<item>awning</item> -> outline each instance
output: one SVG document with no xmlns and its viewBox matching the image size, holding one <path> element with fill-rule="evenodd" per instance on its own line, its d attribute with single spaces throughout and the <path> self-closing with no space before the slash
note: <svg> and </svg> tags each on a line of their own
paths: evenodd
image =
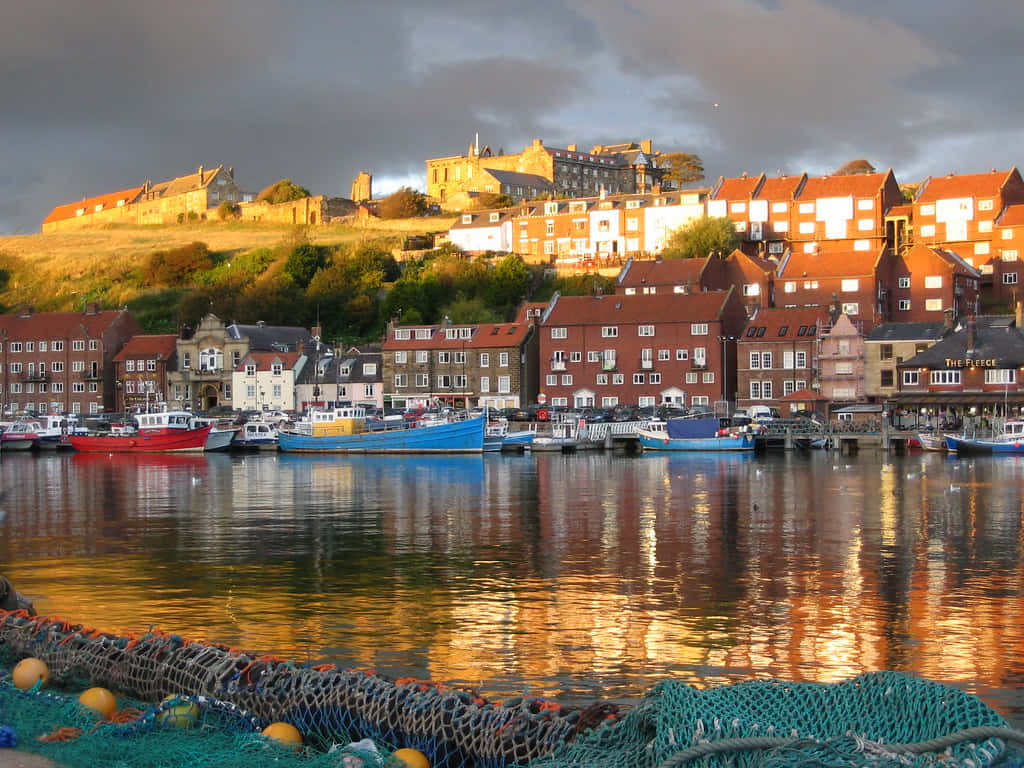
<svg viewBox="0 0 1024 768">
<path fill-rule="evenodd" d="M 904 393 L 892 396 L 888 400 L 896 405 L 903 406 L 914 404 L 919 405 L 940 405 L 948 407 L 986 405 L 1000 405 L 1004 404 L 1016 406 L 1024 405 L 1024 393 L 1007 394 L 993 392 L 972 394 L 956 393 Z"/>
</svg>

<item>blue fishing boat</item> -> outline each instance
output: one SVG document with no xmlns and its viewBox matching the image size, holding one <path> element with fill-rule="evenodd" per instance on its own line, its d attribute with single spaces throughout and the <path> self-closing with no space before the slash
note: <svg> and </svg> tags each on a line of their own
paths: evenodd
<svg viewBox="0 0 1024 768">
<path fill-rule="evenodd" d="M 716 452 L 725 451 L 739 452 L 755 450 L 755 441 L 753 433 L 722 427 L 722 421 L 717 418 L 680 418 L 650 422 L 636 433 L 643 450 L 692 451 Z"/>
<path fill-rule="evenodd" d="M 487 423 L 483 447 L 483 452 L 522 452 L 529 448 L 536 434 L 530 430 L 523 430 L 514 432 L 509 430 L 509 426 L 507 420 Z"/>
<path fill-rule="evenodd" d="M 969 437 L 965 434 L 961 435 L 943 434 L 947 450 L 961 454 L 1003 454 L 1024 455 L 1024 420 L 1018 419 L 1008 419 L 1004 425 L 1002 431 L 989 438 Z"/>
<path fill-rule="evenodd" d="M 332 453 L 479 453 L 483 452 L 485 420 L 481 417 L 461 420 L 411 421 L 384 430 L 371 430 L 367 428 L 364 408 L 340 408 L 333 411 L 312 413 L 308 420 L 297 422 L 294 429 L 280 430 L 278 434 L 278 449 L 283 452 Z"/>
</svg>

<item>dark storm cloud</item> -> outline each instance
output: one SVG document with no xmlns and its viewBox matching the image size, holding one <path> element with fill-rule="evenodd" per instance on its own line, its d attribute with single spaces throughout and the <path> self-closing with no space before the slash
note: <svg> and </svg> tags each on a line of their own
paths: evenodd
<svg viewBox="0 0 1024 768">
<path fill-rule="evenodd" d="M 343 196 L 357 171 L 369 170 L 377 181 L 407 179 L 422 186 L 425 158 L 462 153 L 478 132 L 481 142 L 515 153 L 536 136 L 551 144 L 587 144 L 651 137 L 659 148 L 692 150 L 703 156 L 709 176 L 774 170 L 824 172 L 856 156 L 895 169 L 901 181 L 918 174 L 1010 167 L 1019 141 L 1020 108 L 1014 97 L 1018 65 L 1016 31 L 1024 27 L 1024 6 L 1001 6 L 999 13 L 979 14 L 976 3 L 869 0 L 733 0 L 679 3 L 661 0 L 525 0 L 514 5 L 460 0 L 303 0 L 215 0 L 168 3 L 155 0 L 38 1 L 6 7 L 0 33 L 0 232 L 35 231 L 52 206 L 83 197 L 188 173 L 198 165 L 234 165 L 238 181 L 253 191 L 286 176 L 319 193 Z"/>
</svg>

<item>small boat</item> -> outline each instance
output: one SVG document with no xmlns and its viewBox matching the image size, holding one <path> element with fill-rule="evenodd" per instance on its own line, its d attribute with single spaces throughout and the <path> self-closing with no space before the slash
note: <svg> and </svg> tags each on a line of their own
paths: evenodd
<svg viewBox="0 0 1024 768">
<path fill-rule="evenodd" d="M 39 444 L 42 438 L 43 427 L 40 421 L 24 419 L 16 422 L 8 427 L 0 436 L 0 447 L 4 451 L 30 451 L 39 448 Z"/>
<path fill-rule="evenodd" d="M 919 432 L 916 436 L 917 440 L 920 445 L 921 449 L 927 452 L 946 452 L 947 448 L 944 435 L 925 432 Z"/>
<path fill-rule="evenodd" d="M 191 423 L 192 428 L 197 428 L 208 425 L 212 426 L 205 447 L 205 452 L 220 451 L 226 451 L 231 445 L 238 431 L 238 427 L 222 425 L 221 420 L 215 418 L 194 416 Z"/>
<path fill-rule="evenodd" d="M 1024 419 L 1007 419 L 1001 431 L 989 438 L 969 437 L 965 433 L 961 435 L 947 434 L 943 435 L 947 450 L 961 454 L 1007 454 L 1024 455 Z"/>
<path fill-rule="evenodd" d="M 260 421 L 248 421 L 239 429 L 229 447 L 233 450 L 254 451 L 278 451 L 278 428 L 276 423 Z"/>
<path fill-rule="evenodd" d="M 536 436 L 534 432 L 529 430 L 523 430 L 511 433 L 507 419 L 498 421 L 493 421 L 487 424 L 484 439 L 483 452 L 522 452 L 531 447 Z"/>
<path fill-rule="evenodd" d="M 666 421 L 652 421 L 636 432 L 643 450 L 689 451 L 716 452 L 723 451 L 738 452 L 755 450 L 755 439 L 753 433 L 736 429 L 722 428 L 720 420 L 714 417 L 704 418 L 692 418 L 684 417 L 670 419 Z"/>
<path fill-rule="evenodd" d="M 75 450 L 84 452 L 133 453 L 164 452 L 205 452 L 205 445 L 213 425 L 208 425 L 197 429 L 186 428 L 163 431 L 152 430 L 148 431 L 140 430 L 134 433 L 74 435 L 69 436 L 69 441 Z"/>
<path fill-rule="evenodd" d="M 312 411 L 306 418 L 295 423 L 293 428 L 280 430 L 278 434 L 279 451 L 288 452 L 329 453 L 482 453 L 486 420 L 481 416 L 460 420 L 448 420 L 433 422 L 409 421 L 392 428 L 369 430 L 364 408 L 356 406 Z"/>
<path fill-rule="evenodd" d="M 597 450 L 603 447 L 603 442 L 591 438 L 588 424 L 583 418 L 575 418 L 559 420 L 550 422 L 550 432 L 544 433 L 537 433 L 530 445 L 531 452 L 556 452 L 569 453 L 588 450 Z"/>
</svg>

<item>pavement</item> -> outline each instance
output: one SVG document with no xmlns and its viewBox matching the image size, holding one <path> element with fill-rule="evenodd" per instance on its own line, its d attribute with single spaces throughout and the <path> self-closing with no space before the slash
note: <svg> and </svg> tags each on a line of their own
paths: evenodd
<svg viewBox="0 0 1024 768">
<path fill-rule="evenodd" d="M 0 768 L 56 768 L 55 763 L 53 761 L 39 755 L 8 748 L 0 748 Z"/>
</svg>

